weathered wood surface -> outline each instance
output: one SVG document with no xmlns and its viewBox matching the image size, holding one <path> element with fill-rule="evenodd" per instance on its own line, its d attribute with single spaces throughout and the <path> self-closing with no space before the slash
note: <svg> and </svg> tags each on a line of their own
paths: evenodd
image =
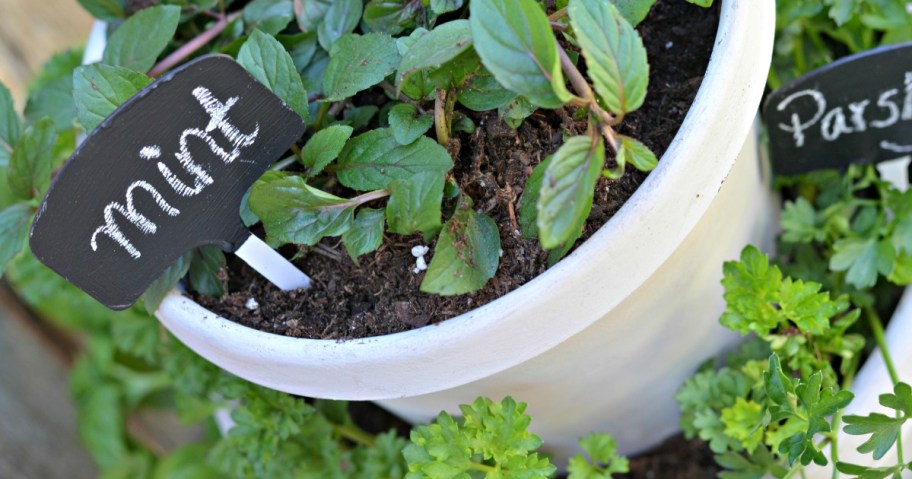
<svg viewBox="0 0 912 479">
<path fill-rule="evenodd" d="M 0 479 L 54 479 L 59 478 L 76 479 L 96 477 L 96 470 L 91 459 L 80 444 L 76 430 L 75 411 L 70 399 L 67 370 L 64 357 L 55 353 L 58 349 L 52 346 L 5 290 L 0 290 Z"/>
<path fill-rule="evenodd" d="M 92 17 L 74 0 L 0 0 L 0 81 L 10 88 L 20 111 L 24 104 L 28 82 L 52 54 L 85 43 L 92 24 Z"/>
</svg>

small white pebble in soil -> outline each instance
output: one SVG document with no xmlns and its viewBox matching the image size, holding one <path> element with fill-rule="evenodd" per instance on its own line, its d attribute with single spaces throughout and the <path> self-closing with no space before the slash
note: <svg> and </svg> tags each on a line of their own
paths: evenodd
<svg viewBox="0 0 912 479">
<path fill-rule="evenodd" d="M 416 258 L 416 263 L 415 268 L 412 269 L 413 273 L 417 274 L 427 269 L 427 264 L 423 256 L 420 256 Z"/>
<path fill-rule="evenodd" d="M 252 297 L 251 297 L 245 302 L 245 307 L 250 310 L 255 310 L 259 308 L 259 303 Z"/>
<path fill-rule="evenodd" d="M 674 45 L 672 41 L 668 41 L 665 46 L 666 49 L 671 49 L 673 46 Z"/>
<path fill-rule="evenodd" d="M 429 251 L 429 247 L 424 245 L 416 245 L 418 246 L 414 246 L 411 250 L 411 254 L 415 257 L 417 258 L 422 257 L 428 253 Z"/>
<path fill-rule="evenodd" d="M 504 250 L 503 249 L 499 249 L 499 257 L 501 257 L 502 258 L 504 254 Z"/>
</svg>

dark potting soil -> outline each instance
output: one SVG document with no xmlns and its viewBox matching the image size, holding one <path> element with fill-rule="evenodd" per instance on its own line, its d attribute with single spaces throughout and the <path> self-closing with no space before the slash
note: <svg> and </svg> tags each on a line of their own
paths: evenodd
<svg viewBox="0 0 912 479">
<path fill-rule="evenodd" d="M 289 257 L 299 255 L 296 264 L 314 280 L 308 291 L 281 292 L 245 264 L 231 256 L 228 266 L 227 294 L 221 298 L 197 296 L 196 300 L 216 313 L 253 328 L 296 337 L 343 339 L 391 334 L 449 319 L 493 300 L 521 286 L 547 269 L 547 254 L 536 241 L 522 238 L 517 225 L 519 199 L 532 168 L 561 145 L 563 132 L 583 134 L 586 123 L 575 121 L 573 107 L 554 111 L 540 111 L 527 118 L 517 130 L 510 129 L 494 112 L 480 114 L 467 112 L 478 127 L 473 134 L 460 133 L 450 147 L 456 166 L 453 174 L 461 189 L 474 199 L 476 208 L 490 215 L 498 223 L 503 253 L 496 276 L 482 289 L 472 294 L 443 297 L 418 292 L 424 274 L 415 274 L 411 247 L 423 244 L 422 237 L 387 236 L 378 251 L 360 257 L 360 268 L 349 258 L 338 238 L 327 238 L 315 247 L 298 251 L 292 245 L 281 250 Z M 649 93 L 643 106 L 624 120 L 620 132 L 639 139 L 661 157 L 681 124 L 700 85 L 711 52 L 718 23 L 719 2 L 711 9 L 700 8 L 681 0 L 660 0 L 638 29 L 644 39 L 651 66 Z M 594 204 L 582 238 L 587 238 L 612 217 L 647 176 L 630 167 L 620 181 L 598 180 Z M 252 297 L 259 305 L 254 310 L 247 307 Z"/>
</svg>

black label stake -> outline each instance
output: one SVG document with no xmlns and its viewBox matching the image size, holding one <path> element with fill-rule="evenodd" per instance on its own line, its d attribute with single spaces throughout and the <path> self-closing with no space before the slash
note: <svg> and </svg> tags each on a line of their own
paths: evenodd
<svg viewBox="0 0 912 479">
<path fill-rule="evenodd" d="M 309 286 L 309 278 L 248 231 L 239 217 L 240 202 L 246 191 L 304 132 L 302 119 L 230 57 L 214 55 L 200 58 L 159 79 L 126 102 L 89 135 L 58 174 L 43 201 L 30 232 L 30 245 L 35 257 L 111 309 L 123 309 L 133 304 L 167 267 L 192 248 L 213 243 L 230 252 L 234 251 L 283 290 Z"/>
<path fill-rule="evenodd" d="M 781 175 L 797 174 L 823 168 L 844 168 L 853 163 L 878 163 L 912 154 L 912 42 L 900 45 L 887 46 L 845 58 L 801 77 L 771 94 L 765 105 L 764 112 L 770 136 L 770 147 L 774 170 Z M 900 186 L 908 186 L 908 161 L 880 167 L 881 172 Z"/>
</svg>

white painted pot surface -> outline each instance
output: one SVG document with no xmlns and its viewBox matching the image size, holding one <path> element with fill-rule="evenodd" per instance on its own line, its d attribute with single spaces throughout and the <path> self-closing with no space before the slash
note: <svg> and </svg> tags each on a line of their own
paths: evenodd
<svg viewBox="0 0 912 479">
<path fill-rule="evenodd" d="M 575 450 L 577 438 L 593 430 L 615 434 L 624 452 L 631 453 L 652 446 L 677 429 L 677 409 L 672 394 L 704 359 L 731 346 L 738 339 L 717 324 L 724 307 L 720 282 L 722 261 L 737 257 L 744 244 L 771 245 L 774 229 L 774 208 L 760 173 L 754 119 L 765 83 L 773 46 L 774 1 L 723 1 L 720 27 L 706 77 L 686 120 L 658 166 L 614 218 L 574 252 L 544 274 L 502 298 L 453 319 L 408 332 L 345 342 L 288 338 L 254 330 L 219 317 L 175 291 L 165 299 L 156 316 L 187 346 L 222 368 L 258 384 L 303 396 L 355 400 L 378 400 L 385 407 L 411 421 L 426 421 L 443 409 L 452 410 L 482 394 L 497 400 L 507 395 L 528 403 L 534 428 L 558 461 Z"/>
</svg>

